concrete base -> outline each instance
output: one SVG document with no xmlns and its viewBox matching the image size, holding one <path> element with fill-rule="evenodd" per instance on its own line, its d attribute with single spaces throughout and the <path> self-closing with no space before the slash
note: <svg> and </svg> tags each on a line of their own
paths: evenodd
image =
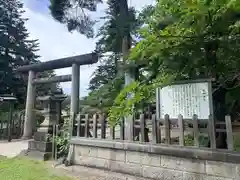
<svg viewBox="0 0 240 180">
<path fill-rule="evenodd" d="M 28 149 L 33 150 L 37 150 L 41 152 L 52 152 L 52 143 L 50 142 L 46 142 L 31 140 L 30 142 L 29 140 Z"/>
<path fill-rule="evenodd" d="M 173 146 L 166 146 L 159 144 L 138 143 L 123 141 L 116 141 L 95 139 L 77 138 L 72 138 L 70 144 L 73 149 L 73 164 L 83 166 L 107 170 L 120 173 L 128 174 L 132 176 L 140 177 L 148 179 L 161 180 L 240 180 L 240 154 L 227 151 L 203 149 Z"/>
<path fill-rule="evenodd" d="M 29 141 L 28 144 L 28 149 L 19 153 L 22 155 L 27 156 L 31 158 L 37 159 L 45 161 L 50 159 L 52 156 L 52 144 L 50 141 L 49 143 L 48 134 L 47 132 L 35 132 L 34 135 L 34 139 Z"/>
<path fill-rule="evenodd" d="M 32 158 L 30 159 L 35 159 L 39 160 L 44 161 L 50 160 L 52 156 L 52 153 L 45 152 L 41 152 L 36 150 L 28 150 L 30 149 L 21 151 L 21 153 L 17 156 L 22 156 Z"/>
<path fill-rule="evenodd" d="M 24 140 L 28 140 L 32 139 L 32 137 L 26 136 L 22 136 L 21 139 Z"/>
</svg>

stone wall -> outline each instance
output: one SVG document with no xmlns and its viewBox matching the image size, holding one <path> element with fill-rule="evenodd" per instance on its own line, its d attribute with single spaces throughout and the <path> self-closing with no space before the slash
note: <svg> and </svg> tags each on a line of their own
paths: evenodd
<svg viewBox="0 0 240 180">
<path fill-rule="evenodd" d="M 73 138 L 71 141 L 74 151 L 74 164 L 110 170 L 115 172 L 119 172 L 147 178 L 166 180 L 239 180 L 240 178 L 240 155 L 236 153 L 230 153 L 226 151 L 212 151 L 204 149 L 184 148 L 169 146 L 158 145 L 140 144 L 127 142 L 93 139 Z"/>
</svg>

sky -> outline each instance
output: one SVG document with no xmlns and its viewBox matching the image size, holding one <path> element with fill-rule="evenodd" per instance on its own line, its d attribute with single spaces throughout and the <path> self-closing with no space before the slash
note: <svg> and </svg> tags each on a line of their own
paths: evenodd
<svg viewBox="0 0 240 180">
<path fill-rule="evenodd" d="M 39 48 L 39 52 L 37 54 L 41 56 L 40 59 L 42 61 L 47 61 L 65 57 L 83 54 L 92 52 L 95 47 L 96 39 L 89 39 L 82 35 L 76 32 L 70 33 L 64 25 L 54 20 L 51 16 L 48 8 L 49 0 L 22 0 L 24 4 L 24 11 L 25 9 L 24 17 L 30 19 L 26 22 L 26 26 L 30 34 L 30 39 L 38 39 L 40 44 Z M 88 66 L 81 66 L 80 73 L 80 96 L 86 96 L 88 93 L 87 88 L 92 74 L 96 68 L 97 64 Z M 154 0 L 129 0 L 129 3 L 137 9 L 139 10 L 146 5 L 152 4 Z M 104 12 L 107 6 L 104 4 L 98 6 L 98 11 L 94 15 L 95 18 L 98 18 L 104 15 Z M 63 83 L 60 83 L 65 93 L 70 94 L 71 92 L 71 82 L 67 82 Z M 60 69 L 54 71 L 58 75 L 64 75 L 72 73 L 70 68 Z"/>
</svg>

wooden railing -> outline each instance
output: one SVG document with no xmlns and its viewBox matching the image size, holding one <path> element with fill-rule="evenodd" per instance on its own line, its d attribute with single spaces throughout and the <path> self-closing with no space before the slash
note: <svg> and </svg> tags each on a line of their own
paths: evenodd
<svg viewBox="0 0 240 180">
<path fill-rule="evenodd" d="M 157 120 L 155 115 L 152 115 L 151 119 L 146 119 L 143 114 L 140 114 L 139 118 L 134 121 L 133 133 L 131 135 L 132 137 L 125 138 L 124 127 L 124 119 L 117 125 L 113 127 L 108 124 L 107 117 L 100 114 L 96 114 L 92 116 L 86 115 L 82 115 L 75 124 L 75 127 L 77 131 L 74 136 L 77 136 L 89 138 L 94 138 L 118 140 L 132 139 L 135 141 L 146 142 L 154 144 L 162 143 L 168 145 L 172 144 L 180 146 L 190 146 L 185 141 L 187 136 L 191 135 L 193 141 L 192 145 L 196 147 L 202 146 L 200 137 L 206 137 L 208 140 L 208 146 L 204 146 L 212 149 L 216 149 L 216 134 L 221 133 L 225 133 L 227 138 L 226 137 L 227 149 L 230 150 L 234 150 L 233 139 L 233 131 L 238 132 L 239 123 L 232 123 L 230 116 L 225 116 L 225 122 L 214 122 L 213 118 L 209 115 L 209 119 L 203 120 L 199 120 L 195 114 L 192 119 L 184 119 L 180 114 L 177 119 L 171 119 L 168 114 L 161 120 Z"/>
</svg>

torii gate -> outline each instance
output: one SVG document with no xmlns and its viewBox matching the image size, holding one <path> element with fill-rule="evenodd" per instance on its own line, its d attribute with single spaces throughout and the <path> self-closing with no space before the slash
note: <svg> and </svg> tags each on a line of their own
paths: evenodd
<svg viewBox="0 0 240 180">
<path fill-rule="evenodd" d="M 70 107 L 72 118 L 76 117 L 76 115 L 79 111 L 79 100 L 80 78 L 80 65 L 88 65 L 93 64 L 98 62 L 98 57 L 96 53 L 91 53 L 75 56 L 69 57 L 53 60 L 45 62 L 34 64 L 23 66 L 17 69 L 17 72 L 28 72 L 28 82 L 25 115 L 24 130 L 23 134 L 22 139 L 32 139 L 33 121 L 33 110 L 35 102 L 36 97 L 35 88 L 36 84 L 48 83 L 59 82 L 63 82 L 72 81 L 71 92 L 71 109 Z M 72 74 L 68 75 L 58 76 L 50 78 L 45 78 L 35 79 L 35 73 L 44 71 L 57 69 L 66 68 L 67 67 L 72 67 Z"/>
</svg>

